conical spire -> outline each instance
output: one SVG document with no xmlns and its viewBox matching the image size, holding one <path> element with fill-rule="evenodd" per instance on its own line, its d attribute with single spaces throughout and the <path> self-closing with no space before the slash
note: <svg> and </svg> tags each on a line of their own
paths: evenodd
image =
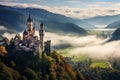
<svg viewBox="0 0 120 80">
<path fill-rule="evenodd" d="M 35 26 L 34 25 L 33 30 L 35 30 Z"/>
<path fill-rule="evenodd" d="M 43 22 L 41 22 L 40 26 L 43 26 Z"/>
<path fill-rule="evenodd" d="M 23 33 L 25 35 L 27 35 L 28 33 L 25 29 Z"/>
<path fill-rule="evenodd" d="M 28 22 L 32 22 L 33 21 L 29 13 L 29 18 L 27 20 Z"/>
<path fill-rule="evenodd" d="M 40 25 L 40 30 L 43 30 L 43 26 L 44 26 L 42 21 Z"/>
</svg>

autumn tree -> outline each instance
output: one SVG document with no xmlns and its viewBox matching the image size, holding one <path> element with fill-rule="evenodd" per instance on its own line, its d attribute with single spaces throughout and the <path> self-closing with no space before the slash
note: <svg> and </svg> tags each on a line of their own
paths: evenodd
<svg viewBox="0 0 120 80">
<path fill-rule="evenodd" d="M 7 54 L 7 52 L 5 46 L 0 46 L 0 56 L 3 56 Z"/>
</svg>

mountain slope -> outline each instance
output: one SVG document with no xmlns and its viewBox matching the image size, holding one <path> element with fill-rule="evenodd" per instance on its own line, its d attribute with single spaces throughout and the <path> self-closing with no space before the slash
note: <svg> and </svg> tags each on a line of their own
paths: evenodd
<svg viewBox="0 0 120 80">
<path fill-rule="evenodd" d="M 25 20 L 24 17 L 26 17 L 18 12 L 9 10 L 8 9 L 0 8 L 0 25 L 1 25 L 5 26 L 8 30 L 12 30 L 11 29 L 15 31 L 16 30 L 17 31 L 23 29 L 24 29 L 25 25 L 23 24 L 25 24 Z"/>
<path fill-rule="evenodd" d="M 113 32 L 112 36 L 108 41 L 108 42 L 113 41 L 120 40 L 120 28 L 118 28 Z"/>
<path fill-rule="evenodd" d="M 81 27 L 85 29 L 95 29 L 97 27 L 95 26 L 90 23 L 80 19 L 74 19 L 73 23 L 74 23 Z"/>
<path fill-rule="evenodd" d="M 45 27 L 47 28 L 44 30 L 57 33 L 73 33 L 73 34 L 76 33 L 85 34 L 87 32 L 85 30 L 72 23 L 65 23 L 51 22 L 45 22 L 45 26 L 48 26 L 50 28 Z M 55 23 L 57 24 L 54 24 Z M 66 32 L 64 32 L 64 31 L 65 31 Z"/>
<path fill-rule="evenodd" d="M 33 16 L 34 17 L 38 20 L 49 21 L 56 21 L 62 23 L 73 23 L 81 27 L 86 29 L 87 28 L 94 28 L 96 27 L 86 22 L 79 19 L 67 17 L 62 15 L 53 13 L 45 10 L 44 9 L 30 8 L 14 8 L 14 10 L 16 10 L 24 14 L 28 13 L 29 10 L 30 12 Z"/>
<path fill-rule="evenodd" d="M 114 22 L 118 20 L 120 20 L 120 15 L 115 15 L 111 16 L 98 16 L 90 18 L 83 19 L 83 20 L 92 24 L 93 25 L 107 25 Z"/>
<path fill-rule="evenodd" d="M 120 20 L 118 21 L 116 21 L 106 26 L 108 27 L 105 28 L 120 28 Z"/>
<path fill-rule="evenodd" d="M 0 6 L 0 25 L 6 26 L 5 27 L 9 30 L 7 31 L 13 30 L 10 32 L 15 31 L 15 32 L 18 31 L 22 31 L 27 27 L 26 23 L 27 23 L 26 21 L 28 17 L 29 12 L 30 10 L 30 14 L 34 20 L 36 28 L 37 29 L 39 29 L 39 25 L 41 21 L 43 21 L 45 25 L 46 31 L 49 31 L 56 32 L 56 30 L 59 30 L 60 32 L 67 33 L 73 33 L 82 34 L 86 34 L 86 31 L 77 25 L 79 21 L 68 17 L 66 17 L 62 15 L 52 13 L 42 9 L 28 8 L 19 8 L 15 7 L 14 9 L 14 7 Z M 82 22 L 84 26 L 85 22 L 83 23 L 81 20 L 80 23 Z M 51 27 L 48 26 L 50 25 Z"/>
</svg>

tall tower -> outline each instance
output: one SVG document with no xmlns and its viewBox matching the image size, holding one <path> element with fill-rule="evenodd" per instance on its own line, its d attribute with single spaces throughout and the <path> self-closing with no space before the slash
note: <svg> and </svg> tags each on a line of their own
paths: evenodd
<svg viewBox="0 0 120 80">
<path fill-rule="evenodd" d="M 30 15 L 29 16 L 28 20 L 27 18 L 28 27 L 28 31 L 31 31 L 33 26 L 33 21 Z"/>
<path fill-rule="evenodd" d="M 51 40 L 47 40 L 44 44 L 44 49 L 45 47 L 44 52 L 48 55 L 50 55 L 51 51 Z"/>
<path fill-rule="evenodd" d="M 40 40 L 40 51 L 43 52 L 44 50 L 44 32 L 43 23 L 41 23 L 40 26 L 39 34 Z"/>
</svg>

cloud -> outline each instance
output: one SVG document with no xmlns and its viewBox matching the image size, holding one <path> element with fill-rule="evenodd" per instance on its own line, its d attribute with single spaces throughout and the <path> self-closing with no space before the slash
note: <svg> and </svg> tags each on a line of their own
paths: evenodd
<svg viewBox="0 0 120 80">
<path fill-rule="evenodd" d="M 6 37 L 10 40 L 10 39 L 15 37 L 16 34 L 14 33 L 10 33 L 6 32 L 1 36 Z M 22 37 L 22 32 L 19 32 L 21 33 L 17 33 L 20 34 Z"/>
<path fill-rule="evenodd" d="M 62 47 L 65 47 L 66 45 L 64 45 L 62 44 L 67 44 L 67 46 L 68 48 L 69 46 L 69 50 L 68 52 L 70 55 L 79 56 L 82 54 L 87 55 L 89 57 L 99 59 L 106 59 L 110 57 L 114 57 L 115 58 L 120 57 L 120 41 L 108 42 L 110 43 L 103 44 L 101 44 L 107 40 L 108 39 L 103 39 L 99 38 L 95 35 L 91 35 L 80 37 L 82 36 L 75 36 L 61 35 L 53 33 L 47 32 L 45 34 L 45 41 L 47 40 L 51 40 L 52 42 L 52 46 L 56 46 L 57 46 L 61 45 L 60 47 L 64 46 Z M 5 36 L 9 38 L 11 38 L 15 36 L 15 34 L 5 33 L 2 35 Z M 39 36 L 38 30 L 36 33 L 37 36 Z M 59 48 L 57 47 L 55 48 L 55 47 L 54 48 L 54 49 Z M 19 34 L 22 36 L 22 33 Z"/>
<path fill-rule="evenodd" d="M 107 3 L 103 2 L 99 3 L 101 2 L 97 3 L 96 3 L 93 5 L 89 4 L 88 7 L 84 8 L 75 8 L 66 6 L 54 7 L 45 6 L 36 4 L 32 4 L 20 3 L 9 3 L 5 2 L 7 3 L 3 2 L 0 2 L 0 4 L 4 5 L 13 6 L 22 7 L 26 8 L 27 7 L 40 8 L 45 9 L 51 12 L 64 15 L 69 17 L 80 18 L 86 18 L 98 16 L 114 15 L 116 15 L 120 13 L 120 8 L 119 10 L 120 4 L 120 3 L 114 3 L 116 4 L 111 3 Z M 108 5 L 108 4 L 112 6 L 108 7 L 107 6 L 105 7 L 101 5 L 106 5 L 104 4 Z"/>
<path fill-rule="evenodd" d="M 3 26 L 0 26 L 0 30 L 7 30 L 7 28 Z"/>
<path fill-rule="evenodd" d="M 106 59 L 110 57 L 120 57 L 120 53 L 119 48 L 120 50 L 120 44 L 119 46 L 120 42 L 120 41 L 113 41 L 115 42 L 111 42 L 106 44 L 100 45 L 102 44 L 88 46 L 87 44 L 85 47 L 81 47 L 73 48 L 74 49 L 70 50 L 70 52 L 73 56 L 74 55 L 80 56 L 78 55 L 83 54 L 87 55 L 92 58 L 102 59 Z"/>
<path fill-rule="evenodd" d="M 83 36 L 84 37 L 76 36 L 67 36 L 67 35 L 65 36 L 57 34 L 47 32 L 46 35 L 45 39 L 47 40 L 48 39 L 52 40 L 52 45 L 68 44 L 71 45 L 69 50 L 68 52 L 70 55 L 79 56 L 82 54 L 87 55 L 89 57 L 99 59 L 108 59 L 109 57 L 113 57 L 115 58 L 120 57 L 120 50 L 119 52 L 120 46 L 120 41 L 114 41 L 109 43 L 103 44 L 101 43 L 103 43 L 107 40 L 109 39 L 103 39 L 99 38 L 95 35 Z"/>
<path fill-rule="evenodd" d="M 1 2 L 11 2 L 15 0 L 13 0 L 1 0 Z"/>
<path fill-rule="evenodd" d="M 1 36 L 6 37 L 9 39 L 13 38 L 15 35 L 16 34 L 12 34 L 5 32 L 7 33 L 5 33 Z"/>
<path fill-rule="evenodd" d="M 45 32 L 45 40 L 51 40 L 52 41 L 52 45 L 57 45 L 66 43 L 71 44 L 71 45 L 77 47 L 75 46 L 80 46 L 91 45 L 92 42 L 92 45 L 95 45 L 103 42 L 104 40 L 101 39 L 96 37 L 95 35 L 88 36 L 82 37 L 76 36 L 78 35 L 74 36 L 62 35 L 54 33 L 49 32 Z M 8 37 L 10 39 L 14 37 L 15 37 L 15 35 L 17 34 L 13 33 L 14 34 L 6 32 L 2 35 L 5 37 Z M 39 38 L 39 33 L 37 30 L 35 36 L 36 34 Z M 24 32 L 19 32 L 21 33 L 17 33 L 20 34 L 22 37 L 22 33 Z"/>
<path fill-rule="evenodd" d="M 103 39 L 99 38 L 95 35 L 86 36 L 82 37 L 78 36 L 67 36 L 67 35 L 65 36 L 52 33 L 46 33 L 46 39 L 48 39 L 52 40 L 52 45 L 65 44 L 69 44 L 73 47 L 71 47 L 68 52 L 70 55 L 78 56 L 82 55 L 80 54 L 86 55 L 91 58 L 102 59 L 108 59 L 109 57 L 113 57 L 115 58 L 120 57 L 120 50 L 119 52 L 120 46 L 120 41 L 116 41 L 104 44 L 101 44 L 104 42 L 109 39 Z M 52 36 L 49 36 L 50 35 Z"/>
</svg>

